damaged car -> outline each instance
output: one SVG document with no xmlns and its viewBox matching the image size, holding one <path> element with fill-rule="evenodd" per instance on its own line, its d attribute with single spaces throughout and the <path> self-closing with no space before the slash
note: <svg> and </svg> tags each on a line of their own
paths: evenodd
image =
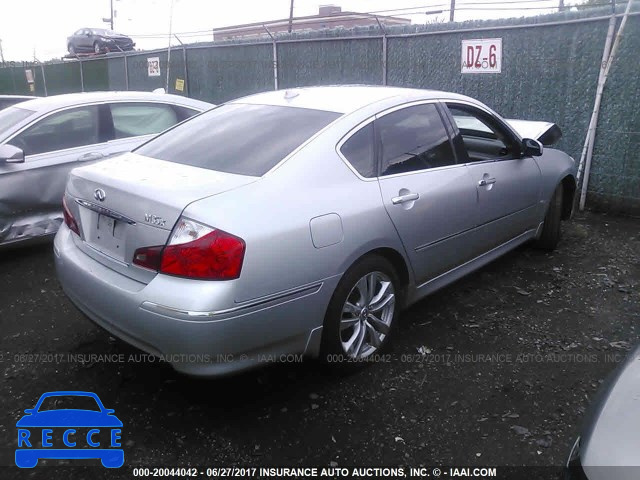
<svg viewBox="0 0 640 480">
<path fill-rule="evenodd" d="M 63 220 L 62 199 L 68 174 L 74 167 L 102 160 L 110 156 L 129 151 L 166 129 L 214 105 L 180 96 L 142 92 L 96 92 L 45 97 L 26 101 L 0 111 L 0 247 L 30 240 L 39 240 L 54 235 Z"/>
<path fill-rule="evenodd" d="M 168 130 L 131 153 L 71 171 L 65 194 L 65 222 L 54 239 L 56 272 L 66 294 L 84 314 L 113 335 L 169 362 L 175 369 L 186 374 L 212 376 L 235 372 L 300 353 L 348 368 L 366 363 L 387 345 L 402 309 L 527 241 L 552 250 L 560 240 L 561 220 L 571 217 L 577 165 L 567 153 L 543 146 L 540 139 L 555 127 L 540 122 L 511 124 L 478 100 L 448 92 L 373 86 L 328 86 L 268 92 L 231 101 Z M 519 130 L 538 132 L 538 138 L 525 137 Z"/>
</svg>

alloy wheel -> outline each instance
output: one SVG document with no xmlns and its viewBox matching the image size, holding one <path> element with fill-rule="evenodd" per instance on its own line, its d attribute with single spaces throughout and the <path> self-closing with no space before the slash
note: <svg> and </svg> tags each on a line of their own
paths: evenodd
<svg viewBox="0 0 640 480">
<path fill-rule="evenodd" d="M 367 274 L 358 280 L 347 297 L 341 313 L 340 324 L 340 339 L 344 353 L 351 358 L 360 359 L 370 356 L 378 350 L 389 333 L 394 316 L 395 308 L 395 290 L 391 280 L 385 273 L 375 271 Z"/>
</svg>

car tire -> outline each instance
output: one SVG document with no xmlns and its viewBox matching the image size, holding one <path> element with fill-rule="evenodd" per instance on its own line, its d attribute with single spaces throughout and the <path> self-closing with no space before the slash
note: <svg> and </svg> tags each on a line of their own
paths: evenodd
<svg viewBox="0 0 640 480">
<path fill-rule="evenodd" d="M 562 183 L 556 187 L 549 204 L 540 236 L 534 243 L 535 247 L 545 250 L 552 251 L 555 249 L 561 237 L 561 221 L 562 213 L 563 191 Z"/>
<path fill-rule="evenodd" d="M 401 303 L 400 298 L 401 286 L 393 265 L 386 259 L 378 255 L 369 255 L 359 260 L 347 270 L 338 284 L 331 299 L 325 315 L 320 357 L 321 361 L 333 367 L 343 369 L 353 369 L 375 360 L 377 355 L 386 347 L 396 324 Z"/>
<path fill-rule="evenodd" d="M 76 51 L 74 46 L 70 44 L 68 46 L 68 51 L 70 55 L 76 55 Z"/>
<path fill-rule="evenodd" d="M 93 46 L 93 50 L 95 54 L 100 54 L 102 50 L 98 42 L 94 42 Z"/>
</svg>

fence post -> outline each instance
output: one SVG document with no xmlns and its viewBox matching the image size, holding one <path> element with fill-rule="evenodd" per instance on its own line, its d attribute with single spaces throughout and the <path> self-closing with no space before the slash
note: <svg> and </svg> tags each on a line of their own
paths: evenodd
<svg viewBox="0 0 640 480">
<path fill-rule="evenodd" d="M 81 88 L 81 92 L 83 92 L 85 91 L 84 86 L 83 65 L 82 60 L 80 59 L 78 59 L 80 68 L 80 72 Z"/>
<path fill-rule="evenodd" d="M 125 90 L 128 91 L 129 89 L 128 69 L 128 55 L 124 54 L 123 58 L 124 60 L 124 66 L 125 86 Z"/>
<path fill-rule="evenodd" d="M 189 90 L 188 73 L 187 64 L 186 49 L 185 45 L 175 33 L 174 36 L 177 39 L 180 44 L 182 48 L 183 58 L 183 72 L 185 85 L 185 89 L 184 92 L 187 97 L 189 96 Z"/>
<path fill-rule="evenodd" d="M 183 58 L 184 66 L 185 94 L 188 98 L 189 96 L 189 83 L 188 74 L 187 59 L 186 48 L 183 44 Z"/>
<path fill-rule="evenodd" d="M 619 27 L 609 53 L 603 65 L 604 69 L 599 76 L 598 85 L 590 129 L 587 133 L 587 140 L 584 144 L 587 146 L 586 157 L 584 160 L 584 175 L 582 183 L 579 205 L 580 211 L 584 210 L 588 187 L 592 157 L 600 106 L 605 84 L 607 80 L 613 61 L 615 58 L 627 21 L 633 0 L 629 0 L 628 2 Z M 611 24 L 615 24 L 615 10 L 611 17 Z M 609 34 L 606 41 L 610 42 Z M 582 157 L 580 164 L 582 166 Z"/>
<path fill-rule="evenodd" d="M 383 34 L 382 39 L 382 84 L 387 86 L 387 57 L 388 59 L 387 50 L 387 34 L 386 30 L 382 24 L 379 20 L 378 16 L 375 16 L 376 21 Z"/>
<path fill-rule="evenodd" d="M 46 98 L 48 95 L 46 83 L 46 77 L 45 73 L 44 64 L 41 63 L 40 65 L 41 67 L 41 71 L 43 79 L 44 94 Z"/>
<path fill-rule="evenodd" d="M 279 86 L 278 81 L 278 66 L 277 45 L 276 40 L 264 23 L 262 26 L 270 37 L 272 41 L 272 57 L 274 77 L 274 90 L 278 90 Z"/>
</svg>

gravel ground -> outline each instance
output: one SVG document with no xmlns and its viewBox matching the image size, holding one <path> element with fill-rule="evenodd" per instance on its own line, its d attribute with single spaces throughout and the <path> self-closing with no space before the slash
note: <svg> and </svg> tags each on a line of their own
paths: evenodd
<svg viewBox="0 0 640 480">
<path fill-rule="evenodd" d="M 638 340 L 637 324 L 640 319 L 640 256 L 638 220 L 587 213 L 564 225 L 564 238 L 556 252 L 548 254 L 524 246 L 405 311 L 386 360 L 342 377 L 313 362 L 277 365 L 222 380 L 205 380 L 183 377 L 159 362 L 87 363 L 51 363 L 20 356 L 26 354 L 139 354 L 136 350 L 110 336 L 87 321 L 63 295 L 55 277 L 50 245 L 0 253 L 1 382 L 0 406 L 1 465 L 11 466 L 17 441 L 15 423 L 45 391 L 72 389 L 94 391 L 122 421 L 126 466 L 173 465 L 414 465 L 562 465 L 577 432 L 583 412 L 600 383 Z M 0 478 L 39 476 L 43 469 L 28 471 L 5 467 L 0 470 Z M 68 469 L 46 469 L 46 478 L 75 478 Z M 95 469 L 94 479 L 107 470 Z"/>
</svg>

